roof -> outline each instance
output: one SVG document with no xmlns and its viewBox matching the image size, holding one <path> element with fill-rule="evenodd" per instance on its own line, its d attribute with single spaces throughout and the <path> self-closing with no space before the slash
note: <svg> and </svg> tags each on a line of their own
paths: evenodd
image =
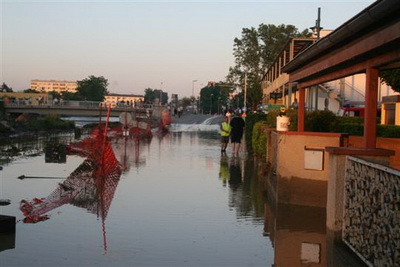
<svg viewBox="0 0 400 267">
<path fill-rule="evenodd" d="M 400 18 L 399 14 L 400 10 L 400 0 L 378 0 L 346 22 L 327 36 L 319 40 L 296 56 L 294 59 L 283 67 L 282 71 L 291 74 L 290 82 L 301 82 L 312 79 L 345 69 L 349 66 L 354 66 L 359 63 L 373 59 L 373 62 L 368 62 L 372 67 L 387 68 L 396 68 L 400 67 L 399 61 L 400 57 L 398 50 L 400 42 Z M 335 79 L 353 74 L 360 73 L 365 69 L 356 67 L 352 69 L 348 69 L 342 73 L 337 73 L 335 77 L 326 77 L 319 80 Z M 381 55 L 387 54 L 385 60 Z M 308 69 L 307 71 L 303 71 L 305 65 Z M 388 52 L 392 52 L 392 56 L 387 55 Z M 310 67 L 315 64 L 314 68 Z"/>
</svg>

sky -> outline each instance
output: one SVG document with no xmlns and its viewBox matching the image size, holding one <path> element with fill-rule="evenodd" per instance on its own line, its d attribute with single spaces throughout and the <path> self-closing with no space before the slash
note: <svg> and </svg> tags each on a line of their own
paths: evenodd
<svg viewBox="0 0 400 267">
<path fill-rule="evenodd" d="M 242 28 L 257 28 L 260 24 L 293 25 L 301 31 L 315 25 L 319 6 L 321 10 L 321 26 L 325 29 L 336 29 L 375 1 L 371 0 L 280 1 L 222 1 L 180 1 L 88 0 L 84 1 L 74 0 L 67 1 L 49 0 L 0 0 L 1 26 L 1 47 L 0 83 L 4 82 L 16 92 L 29 88 L 31 79 L 76 81 L 86 79 L 91 75 L 104 77 L 109 81 L 108 91 L 112 93 L 143 95 L 146 88 L 160 89 L 171 94 L 178 94 L 179 98 L 192 95 L 192 90 L 197 97 L 201 88 L 207 85 L 208 81 L 224 81 L 229 71 L 229 67 L 234 66 L 233 47 L 233 39 L 241 37 Z"/>
</svg>

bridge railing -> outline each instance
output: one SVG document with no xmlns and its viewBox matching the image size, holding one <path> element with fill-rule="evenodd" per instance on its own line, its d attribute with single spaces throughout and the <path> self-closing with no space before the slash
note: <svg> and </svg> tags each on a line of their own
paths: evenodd
<svg viewBox="0 0 400 267">
<path fill-rule="evenodd" d="M 52 107 L 69 107 L 74 108 L 79 107 L 94 108 L 96 109 L 110 105 L 113 108 L 134 108 L 153 109 L 155 106 L 152 104 L 133 103 L 133 105 L 129 105 L 124 103 L 120 103 L 112 104 L 107 103 L 98 101 L 74 101 L 69 100 L 65 101 L 53 102 L 40 103 L 36 101 L 31 102 L 23 101 L 12 101 L 5 104 L 5 106 L 14 107 L 34 106 L 37 107 L 41 106 Z"/>
<path fill-rule="evenodd" d="M 61 101 L 57 103 L 39 103 L 20 101 L 11 101 L 4 105 L 6 112 L 11 113 L 29 113 L 46 114 L 53 113 L 63 115 L 87 115 L 92 116 L 96 114 L 104 114 L 107 112 L 100 112 L 100 110 L 105 110 L 109 104 L 97 101 Z M 122 103 L 111 105 L 111 113 L 113 117 L 122 112 L 132 112 L 134 116 L 160 118 L 161 116 L 161 111 L 167 107 L 148 104 L 139 104 L 129 105 Z"/>
</svg>

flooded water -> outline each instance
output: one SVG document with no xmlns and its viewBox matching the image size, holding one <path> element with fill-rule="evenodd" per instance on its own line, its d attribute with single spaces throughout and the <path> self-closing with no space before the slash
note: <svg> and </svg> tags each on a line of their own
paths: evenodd
<svg viewBox="0 0 400 267">
<path fill-rule="evenodd" d="M 12 204 L 0 207 L 0 214 L 17 217 L 16 234 L 0 234 L 0 266 L 349 266 L 363 266 L 347 249 L 329 245 L 326 227 L 326 183 L 298 179 L 280 180 L 270 173 L 261 162 L 250 159 L 243 150 L 238 157 L 221 155 L 218 130 L 218 125 L 210 125 L 206 122 L 202 124 L 172 125 L 170 133 L 162 136 L 156 134 L 151 140 L 113 139 L 110 144 L 102 142 L 104 154 L 99 156 L 96 143 L 85 135 L 76 141 L 73 135 L 56 136 L 9 141 L 2 145 L 2 159 L 7 158 L 0 173 L 0 199 L 10 199 Z M 63 145 L 74 143 L 67 151 Z"/>
<path fill-rule="evenodd" d="M 116 158 L 121 165 L 122 172 L 113 173 L 112 182 L 106 183 L 104 191 L 97 190 L 97 195 L 93 193 L 93 182 L 84 179 L 86 185 L 77 183 L 75 173 L 85 165 L 86 158 L 78 155 L 67 155 L 65 161 L 57 159 L 59 163 L 50 163 L 51 157 L 40 152 L 50 140 L 25 141 L 21 146 L 30 147 L 31 155 L 15 156 L 13 161 L 4 165 L 1 174 L 1 199 L 11 199 L 11 205 L 0 207 L 0 214 L 16 216 L 18 221 L 14 240 L 3 237 L 2 243 L 8 241 L 9 247 L 0 252 L 0 266 L 271 266 L 274 261 L 274 253 L 270 239 L 264 235 L 264 202 L 258 180 L 247 176 L 245 169 L 249 167 L 244 154 L 239 157 L 221 156 L 217 125 L 173 125 L 170 133 L 162 137 L 154 136 L 150 142 L 138 142 L 123 139 L 111 141 Z M 31 201 L 35 198 L 46 198 L 38 210 L 37 215 L 48 215 L 48 219 L 34 223 L 24 223 L 24 216 L 19 208 L 21 200 Z M 56 139 L 62 143 L 73 141 L 72 135 Z M 73 187 L 78 193 L 66 196 L 68 190 L 64 187 Z M 23 174 L 25 179 L 18 179 Z"/>
</svg>

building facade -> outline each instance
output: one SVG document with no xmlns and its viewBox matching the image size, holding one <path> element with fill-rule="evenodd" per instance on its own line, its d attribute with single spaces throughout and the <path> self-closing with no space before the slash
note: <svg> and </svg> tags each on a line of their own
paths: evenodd
<svg viewBox="0 0 400 267">
<path fill-rule="evenodd" d="M 111 93 L 107 95 L 106 94 L 104 102 L 108 104 L 113 104 L 117 105 L 119 104 L 132 105 L 130 104 L 134 105 L 134 103 L 143 103 L 144 101 L 144 97 L 143 95 L 125 94 L 119 94 Z"/>
<path fill-rule="evenodd" d="M 47 80 L 38 80 L 34 79 L 36 80 L 31 80 L 31 89 L 41 92 L 52 92 L 54 91 L 58 93 L 66 92 L 75 93 L 78 85 L 78 83 L 73 81 L 67 81 Z"/>
<path fill-rule="evenodd" d="M 289 83 L 289 74 L 285 73 L 282 68 L 294 59 L 298 55 L 305 51 L 317 41 L 316 35 L 309 38 L 292 38 L 286 43 L 270 68 L 267 69 L 262 79 L 263 100 L 263 104 L 269 104 L 274 103 L 279 104 L 283 104 L 289 107 L 298 100 L 298 92 L 297 83 Z M 365 95 L 366 81 L 364 73 L 360 73 L 323 83 L 305 89 L 306 93 L 305 106 L 306 110 L 321 110 L 328 109 L 340 115 L 344 105 L 355 103 L 360 103 L 364 104 L 365 100 Z M 379 93 L 378 100 L 381 101 L 383 97 L 394 94 L 397 94 L 386 84 L 382 82 L 379 85 Z M 332 30 L 321 30 L 320 35 L 321 39 L 328 37 Z"/>
</svg>

